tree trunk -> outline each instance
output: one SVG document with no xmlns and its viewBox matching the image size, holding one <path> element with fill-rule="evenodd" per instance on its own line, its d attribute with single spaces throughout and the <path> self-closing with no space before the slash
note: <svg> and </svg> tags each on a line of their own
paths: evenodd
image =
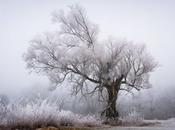
<svg viewBox="0 0 175 130">
<path fill-rule="evenodd" d="M 116 103 L 118 95 L 118 93 L 120 89 L 121 82 L 124 76 L 125 75 L 121 75 L 121 77 L 120 77 L 110 84 L 106 83 L 108 84 L 105 86 L 107 90 L 108 96 L 107 107 L 104 111 L 103 113 L 102 111 L 102 115 L 105 115 L 107 119 L 118 119 L 119 115 L 118 110 L 116 108 Z"/>
<path fill-rule="evenodd" d="M 116 102 L 118 94 L 118 92 L 115 87 L 115 86 L 112 85 L 107 87 L 108 96 L 107 107 L 104 112 L 106 118 L 109 119 L 117 119 L 119 116 L 119 114 L 116 108 Z"/>
</svg>

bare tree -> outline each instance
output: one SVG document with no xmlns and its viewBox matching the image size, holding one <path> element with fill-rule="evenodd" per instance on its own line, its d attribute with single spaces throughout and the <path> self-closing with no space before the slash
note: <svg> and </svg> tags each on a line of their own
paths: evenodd
<svg viewBox="0 0 175 130">
<path fill-rule="evenodd" d="M 55 33 L 48 33 L 43 36 L 39 38 L 35 38 L 32 43 L 25 55 L 25 60 L 29 69 L 38 73 L 42 73 L 48 77 L 52 83 L 56 86 L 64 81 L 68 81 L 72 87 L 74 94 L 76 94 L 80 92 L 84 95 L 89 94 L 93 95 L 96 91 L 100 95 L 100 99 L 106 102 L 107 105 L 105 109 L 102 113 L 104 115 L 108 118 L 117 118 L 119 115 L 116 106 L 117 97 L 120 90 L 128 92 L 132 92 L 132 90 L 138 90 L 150 87 L 149 80 L 149 74 L 153 71 L 157 64 L 149 53 L 148 54 L 144 45 L 136 45 L 132 43 L 127 41 L 111 40 L 103 42 L 98 42 L 97 37 L 98 30 L 96 25 L 90 22 L 85 14 L 83 9 L 78 6 L 71 6 L 70 11 L 65 15 L 63 11 L 60 15 L 55 13 L 53 16 L 54 21 L 61 24 L 61 28 L 59 32 Z M 104 96 L 105 94 L 107 98 Z"/>
</svg>

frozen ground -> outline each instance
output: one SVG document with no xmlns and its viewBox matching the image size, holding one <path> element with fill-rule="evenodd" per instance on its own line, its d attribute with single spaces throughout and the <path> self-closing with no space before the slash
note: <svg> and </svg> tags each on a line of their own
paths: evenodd
<svg viewBox="0 0 175 130">
<path fill-rule="evenodd" d="M 112 127 L 104 128 L 104 130 L 175 130 L 175 118 L 167 120 L 155 120 L 147 121 L 148 122 L 152 122 L 157 124 L 153 126 L 139 127 Z"/>
</svg>

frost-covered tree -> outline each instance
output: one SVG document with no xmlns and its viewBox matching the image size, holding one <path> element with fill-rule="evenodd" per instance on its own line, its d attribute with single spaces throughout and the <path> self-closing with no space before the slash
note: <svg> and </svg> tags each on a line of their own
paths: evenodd
<svg viewBox="0 0 175 130">
<path fill-rule="evenodd" d="M 9 99 L 6 95 L 0 94 L 0 125 L 3 121 L 3 120 L 5 117 L 7 113 L 7 107 L 9 103 Z"/>
<path fill-rule="evenodd" d="M 50 80 L 56 86 L 61 83 L 65 82 L 69 82 L 69 84 L 72 88 L 73 92 L 76 94 L 80 92 L 84 95 L 87 94 L 93 94 L 97 92 L 100 96 L 100 99 L 104 99 L 107 105 L 105 109 L 102 113 L 104 115 L 108 118 L 116 118 L 119 116 L 118 111 L 116 107 L 116 103 L 119 91 L 123 90 L 127 92 L 132 92 L 132 90 L 138 90 L 150 87 L 149 81 L 149 77 L 150 73 L 154 70 L 157 64 L 152 57 L 146 50 L 145 45 L 137 45 L 132 43 L 125 40 L 110 40 L 101 42 L 97 39 L 98 29 L 96 24 L 94 24 L 88 20 L 83 9 L 78 6 L 72 6 L 66 15 L 63 10 L 60 14 L 56 13 L 53 14 L 53 21 L 60 23 L 60 30 L 56 32 L 52 33 L 48 33 L 40 37 L 35 38 L 32 43 L 24 57 L 28 67 L 33 71 L 46 75 Z"/>
<path fill-rule="evenodd" d="M 8 96 L 1 94 L 0 95 L 0 106 L 4 106 L 4 107 L 8 105 L 9 104 L 9 100 Z"/>
</svg>

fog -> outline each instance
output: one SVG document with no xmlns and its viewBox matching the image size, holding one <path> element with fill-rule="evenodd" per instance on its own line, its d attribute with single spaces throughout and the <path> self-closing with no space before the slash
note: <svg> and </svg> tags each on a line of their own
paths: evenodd
<svg viewBox="0 0 175 130">
<path fill-rule="evenodd" d="M 0 44 L 1 48 L 0 55 L 0 93 L 9 95 L 10 97 L 17 96 L 24 92 L 29 94 L 31 89 L 32 91 L 37 87 L 41 89 L 49 86 L 50 84 L 46 77 L 29 72 L 26 68 L 26 64 L 22 57 L 29 45 L 32 38 L 44 32 L 50 31 L 54 31 L 59 28 L 59 27 L 51 21 L 51 15 L 54 10 L 67 9 L 67 6 L 77 3 L 84 7 L 90 20 L 98 24 L 100 28 L 100 39 L 105 39 L 109 36 L 111 37 L 126 38 L 137 43 L 145 43 L 149 51 L 159 63 L 158 69 L 151 75 L 152 91 L 153 95 L 158 95 L 162 93 L 162 91 L 170 89 L 174 90 L 175 84 L 175 68 L 174 70 L 175 63 L 174 58 L 175 56 L 174 45 L 175 40 L 174 36 L 175 32 L 175 2 L 172 0 L 131 0 L 90 0 L 51 0 L 32 0 L 28 1 L 18 0 L 0 0 Z M 64 87 L 60 90 L 63 91 Z"/>
</svg>

